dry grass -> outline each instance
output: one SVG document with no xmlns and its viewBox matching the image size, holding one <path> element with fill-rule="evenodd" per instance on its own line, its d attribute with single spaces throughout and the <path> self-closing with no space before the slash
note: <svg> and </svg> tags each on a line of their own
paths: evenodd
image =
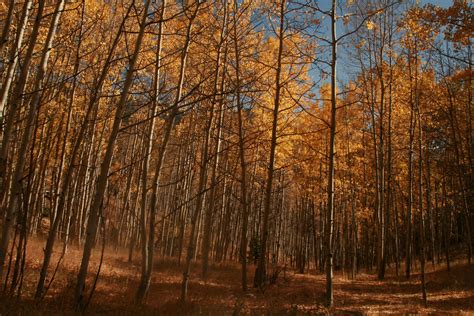
<svg viewBox="0 0 474 316">
<path fill-rule="evenodd" d="M 312 273 L 303 275 L 287 272 L 284 278 L 282 274 L 276 284 L 268 287 L 264 292 L 252 288 L 245 294 L 241 292 L 239 266 L 235 264 L 213 265 L 208 280 L 200 279 L 198 262 L 194 267 L 189 289 L 190 299 L 188 304 L 184 305 L 178 302 L 182 272 L 182 268 L 176 260 L 160 260 L 156 264 L 149 296 L 143 306 L 137 306 L 133 303 L 139 277 L 139 258 L 132 263 L 128 263 L 126 251 L 108 249 L 95 294 L 87 313 L 100 314 L 156 314 L 160 315 L 191 314 L 230 315 L 239 313 L 256 315 L 267 314 L 333 314 L 347 315 L 392 313 L 397 314 L 415 313 L 428 314 L 474 314 L 474 267 L 461 262 L 453 265 L 450 272 L 445 271 L 445 267 L 439 265 L 435 271 L 430 265 L 427 272 L 428 306 L 424 307 L 422 303 L 418 274 L 409 280 L 389 275 L 385 281 L 378 281 L 374 275 L 366 274 L 359 274 L 353 282 L 340 274 L 335 276 L 335 308 L 329 311 L 323 306 L 325 283 L 324 276 Z M 42 257 L 43 242 L 33 241 L 29 243 L 27 268 L 23 293 L 20 299 L 7 296 L 0 297 L 0 314 L 73 314 L 72 301 L 76 274 L 81 255 L 78 249 L 71 247 L 50 290 L 42 302 L 35 302 L 32 298 L 37 280 Z M 99 252 L 95 252 L 91 263 L 89 285 L 98 267 Z M 253 274 L 253 266 L 249 272 L 249 285 Z M 53 258 L 54 264 L 57 259 L 57 253 Z"/>
</svg>

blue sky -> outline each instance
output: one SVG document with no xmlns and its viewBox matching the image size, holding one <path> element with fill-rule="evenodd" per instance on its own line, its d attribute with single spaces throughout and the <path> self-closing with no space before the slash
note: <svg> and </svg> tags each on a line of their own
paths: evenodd
<svg viewBox="0 0 474 316">
<path fill-rule="evenodd" d="M 357 71 L 357 65 L 354 69 L 353 60 L 347 55 L 351 48 L 346 46 L 345 48 L 340 47 L 339 54 L 339 61 L 338 66 L 339 80 L 346 83 L 353 73 Z M 433 4 L 442 7 L 448 7 L 452 5 L 453 1 L 451 0 L 418 0 L 421 7 L 427 4 Z M 331 4 L 331 0 L 319 0 L 318 3 L 321 9 L 329 9 Z M 337 29 L 338 35 L 345 33 L 345 31 L 341 23 L 339 23 Z M 402 0 L 405 2 L 412 3 L 416 3 L 417 0 Z M 339 3 L 344 3 L 344 0 L 337 0 L 341 2 Z M 319 76 L 318 71 L 314 75 Z M 326 29 L 326 33 L 330 30 Z M 352 0 L 355 2 L 358 0 Z"/>
<path fill-rule="evenodd" d="M 420 5 L 423 5 L 431 3 L 432 4 L 443 7 L 449 7 L 454 2 L 451 0 L 418 0 L 420 1 Z M 329 8 L 330 6 L 331 0 L 321 0 L 319 1 L 318 1 L 320 6 L 325 8 Z M 414 2 L 417 0 L 408 0 L 408 1 L 412 1 Z M 403 0 L 406 1 L 407 1 L 407 0 Z M 354 0 L 356 1 L 358 0 Z"/>
<path fill-rule="evenodd" d="M 430 3 L 434 4 L 438 6 L 444 7 L 448 7 L 452 4 L 452 0 L 421 0 L 420 3 L 422 5 Z"/>
</svg>

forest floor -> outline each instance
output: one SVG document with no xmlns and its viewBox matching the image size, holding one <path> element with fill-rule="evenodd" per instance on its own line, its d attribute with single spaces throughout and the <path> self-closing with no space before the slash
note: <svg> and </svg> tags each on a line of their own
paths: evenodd
<svg viewBox="0 0 474 316">
<path fill-rule="evenodd" d="M 334 284 L 335 307 L 328 311 L 324 306 L 325 276 L 310 270 L 307 274 L 298 274 L 291 271 L 282 272 L 274 285 L 270 285 L 263 291 L 252 288 L 246 294 L 242 293 L 240 283 L 241 277 L 239 265 L 235 264 L 212 265 L 207 281 L 200 278 L 200 263 L 195 261 L 189 288 L 189 303 L 183 305 L 178 302 L 183 268 L 173 259 L 156 262 L 149 294 L 145 305 L 137 306 L 133 303 L 138 283 L 140 269 L 138 253 L 132 263 L 128 263 L 126 251 L 107 249 L 95 293 L 87 309 L 88 313 L 97 314 L 126 314 L 193 315 L 197 314 L 212 315 L 232 315 L 243 314 L 260 315 L 291 314 L 295 315 L 312 314 L 358 315 L 363 314 L 433 314 L 474 314 L 474 266 L 462 261 L 452 262 L 451 271 L 447 272 L 445 263 L 434 268 L 428 263 L 426 275 L 428 295 L 428 307 L 423 306 L 419 276 L 416 272 L 410 280 L 403 277 L 395 277 L 391 268 L 385 280 L 380 282 L 374 274 L 358 274 L 355 280 L 350 280 L 345 276 L 336 273 Z M 5 294 L 0 295 L 0 315 L 14 314 L 28 315 L 35 314 L 69 314 L 73 313 L 72 302 L 76 275 L 82 252 L 71 246 L 50 289 L 44 299 L 39 302 L 32 300 L 42 260 L 42 252 L 43 242 L 33 240 L 29 242 L 24 284 L 21 298 L 13 298 Z M 88 284 L 92 284 L 99 264 L 100 253 L 97 249 L 93 255 Z M 249 285 L 253 276 L 253 266 L 249 268 Z M 56 264 L 58 257 L 56 252 L 52 262 Z"/>
</svg>

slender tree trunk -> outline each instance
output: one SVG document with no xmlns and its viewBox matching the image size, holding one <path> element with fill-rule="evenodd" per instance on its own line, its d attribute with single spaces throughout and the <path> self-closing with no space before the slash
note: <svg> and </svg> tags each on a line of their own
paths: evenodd
<svg viewBox="0 0 474 316">
<path fill-rule="evenodd" d="M 216 170 L 219 159 L 220 153 L 219 154 L 221 143 L 220 139 L 221 129 L 221 120 L 223 113 L 222 109 L 224 100 L 220 95 L 219 100 L 219 119 L 217 123 L 217 134 L 215 156 L 211 173 L 211 182 L 209 206 L 204 215 L 204 225 L 203 248 L 202 272 L 203 278 L 207 278 L 209 266 L 209 257 L 212 226 L 212 214 L 214 210 L 215 203 L 216 181 Z M 223 65 L 221 65 L 222 62 L 221 57 L 227 29 L 227 0 L 224 0 L 223 17 L 222 25 L 220 31 L 220 36 L 217 51 L 215 70 L 214 82 L 212 102 L 212 107 L 215 108 L 215 104 L 217 101 L 217 94 L 219 90 L 219 79 L 222 71 L 222 77 L 220 85 L 220 91 L 223 92 L 225 80 L 225 74 L 226 52 L 224 52 Z M 225 68 L 221 71 L 221 67 Z"/>
<path fill-rule="evenodd" d="M 431 189 L 431 170 L 430 153 L 430 149 L 428 145 L 425 151 L 426 151 L 426 164 L 425 162 L 426 168 L 426 201 L 427 217 L 429 226 L 430 238 L 431 258 L 433 269 L 435 269 L 436 261 L 435 233 L 432 205 L 431 200 L 432 200 Z"/>
<path fill-rule="evenodd" d="M 4 24 L 2 31 L 0 35 L 0 56 L 2 53 L 4 48 L 8 42 L 9 32 L 10 34 L 10 29 L 12 24 L 15 6 L 15 0 L 10 0 L 8 4 L 8 8 L 6 16 L 3 22 Z"/>
<path fill-rule="evenodd" d="M 25 164 L 27 149 L 34 127 L 34 123 L 38 110 L 43 88 L 43 80 L 47 70 L 49 57 L 61 14 L 63 10 L 65 1 L 61 0 L 56 4 L 54 13 L 42 52 L 41 59 L 37 75 L 35 79 L 33 93 L 26 118 L 24 134 L 23 133 L 19 150 L 19 156 L 15 165 L 12 180 L 10 191 L 10 199 L 7 207 L 0 246 L 0 280 L 2 279 L 2 275 L 6 252 L 8 247 L 10 231 L 13 224 L 13 215 L 17 209 L 22 189 L 23 168 Z"/>
<path fill-rule="evenodd" d="M 93 199 L 90 207 L 86 233 L 86 237 L 83 255 L 77 280 L 75 298 L 78 309 L 84 309 L 84 298 L 83 294 L 85 287 L 86 277 L 93 245 L 95 241 L 96 237 L 99 219 L 103 202 L 104 195 L 107 184 L 108 174 L 113 155 L 115 142 L 117 138 L 128 98 L 128 94 L 133 82 L 135 68 L 140 51 L 147 23 L 147 19 L 151 0 L 146 0 L 144 4 L 143 11 L 140 23 L 140 27 L 136 41 L 134 51 L 129 64 L 123 90 L 121 94 L 119 102 L 116 109 L 112 128 L 107 145 L 103 160 L 101 164 L 100 169 L 95 188 Z"/>
<path fill-rule="evenodd" d="M 47 271 L 49 266 L 58 228 L 65 209 L 65 206 L 67 191 L 72 181 L 77 157 L 81 149 L 89 124 L 89 119 L 94 109 L 97 105 L 98 100 L 100 96 L 100 92 L 107 77 L 114 51 L 118 44 L 123 28 L 125 22 L 131 10 L 132 6 L 130 6 L 113 42 L 95 89 L 89 101 L 87 109 L 71 152 L 68 165 L 64 174 L 58 194 L 55 212 L 56 215 L 50 229 L 45 247 L 42 267 L 40 273 L 40 277 L 36 289 L 35 298 L 40 299 L 43 295 L 44 287 L 44 283 L 47 275 Z M 79 67 L 78 62 L 75 67 Z M 71 102 L 70 107 L 74 106 Z M 85 3 L 83 5 L 85 9 Z M 78 47 L 78 53 L 80 48 Z"/>
<path fill-rule="evenodd" d="M 335 183 L 334 179 L 335 159 L 335 147 L 336 125 L 336 113 L 337 107 L 336 92 L 337 76 L 336 72 L 337 66 L 337 49 L 336 20 L 336 0 L 332 0 L 331 19 L 331 44 L 332 48 L 331 69 L 331 111 L 330 132 L 329 155 L 328 185 L 327 196 L 327 208 L 326 231 L 326 275 L 326 303 L 328 307 L 332 307 L 333 303 L 333 244 L 334 216 L 334 187 Z"/>
<path fill-rule="evenodd" d="M 24 34 L 26 30 L 29 16 L 31 9 L 33 1 L 31 0 L 26 0 L 24 3 L 18 28 L 16 36 L 14 45 L 10 49 L 7 71 L 6 72 L 6 76 L 1 88 L 0 93 L 0 116 L 3 116 L 5 106 L 10 88 L 12 82 L 14 77 L 14 72 L 19 59 Z M 4 32 L 7 27 L 10 22 L 6 21 Z M 13 4 L 9 9 L 9 15 L 10 13 L 10 9 L 13 13 Z M 3 33 L 1 41 L 3 41 Z M 16 2 L 13 0 L 11 0 L 11 2 Z M 2 48 L 0 52 L 4 49 Z"/>
<path fill-rule="evenodd" d="M 427 292 L 425 280 L 425 230 L 424 225 L 423 202 L 423 163 L 422 156 L 423 158 L 422 143 L 422 130 L 421 111 L 419 103 L 417 107 L 418 125 L 418 149 L 419 153 L 418 170 L 418 185 L 419 203 L 420 221 L 419 225 L 420 241 L 420 253 L 421 275 L 421 280 L 422 296 L 425 307 L 427 304 Z"/>
<path fill-rule="evenodd" d="M 267 281 L 266 268 L 268 235 L 269 217 L 271 209 L 272 193 L 275 159 L 275 155 L 277 143 L 277 137 L 278 117 L 280 104 L 282 84 L 281 81 L 284 41 L 286 0 L 281 0 L 279 6 L 279 19 L 278 42 L 279 40 L 276 65 L 275 82 L 275 93 L 273 113 L 272 128 L 270 148 L 270 155 L 268 164 L 266 184 L 265 185 L 265 190 L 262 231 L 261 244 L 261 253 L 258 260 L 258 263 L 254 278 L 254 287 L 263 287 Z"/>
<path fill-rule="evenodd" d="M 148 128 L 148 142 L 144 142 L 144 159 L 142 169 L 142 184 L 141 203 L 140 207 L 141 211 L 142 253 L 142 263 L 141 278 L 136 297 L 137 303 L 141 303 L 146 296 L 149 288 L 153 266 L 154 238 L 157 191 L 159 178 L 166 148 L 173 123 L 171 118 L 171 123 L 167 124 L 162 146 L 159 153 L 157 165 L 155 172 L 156 178 L 154 178 L 152 196 L 150 207 L 149 230 L 149 234 L 148 239 L 146 233 L 146 206 L 148 187 L 148 183 L 147 179 L 148 175 L 149 163 L 152 152 L 153 144 L 155 140 L 154 131 L 157 119 L 157 113 L 159 97 L 161 54 L 163 43 L 163 38 L 164 18 L 166 11 L 167 1 L 163 0 L 161 6 L 159 17 L 158 35 L 157 44 L 153 91 L 154 97 L 149 116 L 150 121 Z"/>
<path fill-rule="evenodd" d="M 406 267 L 405 265 L 406 278 L 410 278 L 411 273 L 412 255 L 412 242 L 413 234 L 412 230 L 413 214 L 413 159 L 415 131 L 416 127 L 415 111 L 415 107 L 418 103 L 417 66 L 418 68 L 417 56 L 415 56 L 415 69 L 413 72 L 412 57 L 409 53 L 408 60 L 408 64 L 410 80 L 410 115 L 409 138 L 408 161 L 408 204 L 407 225 L 406 248 Z"/>
<path fill-rule="evenodd" d="M 5 122 L 3 133 L 2 143 L 0 149 L 0 203 L 5 202 L 9 189 L 7 178 L 7 162 L 13 129 L 16 121 L 17 114 L 20 109 L 26 84 L 30 73 L 30 67 L 33 57 L 34 50 L 43 17 L 43 12 L 45 4 L 45 0 L 39 0 L 36 17 L 29 39 L 29 43 L 24 57 L 19 76 L 8 105 L 8 109 L 7 113 L 3 113 Z M 2 250 L 0 250 L 0 266 L 3 266 L 3 258 Z M 0 267 L 0 280 L 2 272 L 1 271 L 2 267 Z"/>
<path fill-rule="evenodd" d="M 180 65 L 180 71 L 174 103 L 165 130 L 161 146 L 159 150 L 154 177 L 152 183 L 153 184 L 150 202 L 151 209 L 150 210 L 150 226 L 148 242 L 148 268 L 146 279 L 147 284 L 144 284 L 143 291 L 143 297 L 148 290 L 151 273 L 151 266 L 153 259 L 152 253 L 154 242 L 154 229 L 156 213 L 156 208 L 158 197 L 158 190 L 162 166 L 164 158 L 172 130 L 175 123 L 175 120 L 179 112 L 179 104 L 180 104 L 187 62 L 189 47 L 191 42 L 192 28 L 195 19 L 200 6 L 200 2 L 193 3 L 196 7 L 188 21 L 185 41 L 181 56 Z M 141 293 L 137 293 L 137 299 L 140 298 Z"/>
<path fill-rule="evenodd" d="M 181 288 L 181 294 L 180 298 L 181 302 L 186 302 L 188 294 L 188 286 L 191 269 L 191 264 L 196 252 L 197 236 L 199 227 L 198 226 L 201 213 L 204 201 L 204 196 L 207 177 L 207 166 L 209 158 L 209 147 L 211 132 L 211 128 L 214 119 L 215 105 L 213 102 L 209 111 L 209 116 L 206 122 L 204 140 L 202 147 L 201 161 L 200 162 L 198 183 L 197 188 L 197 194 L 195 208 L 191 215 L 191 230 L 186 259 Z M 200 5 L 199 0 L 196 4 L 196 9 L 193 15 L 195 18 Z M 189 29 L 190 30 L 192 21 L 191 20 Z"/>
<path fill-rule="evenodd" d="M 242 114 L 241 93 L 240 64 L 240 55 L 239 42 L 237 32 L 238 18 L 238 3 L 235 1 L 233 28 L 235 61 L 236 83 L 236 99 L 238 119 L 239 152 L 241 172 L 240 186 L 241 192 L 242 231 L 241 232 L 241 251 L 240 256 L 242 268 L 242 287 L 243 291 L 247 291 L 248 287 L 247 282 L 247 246 L 248 242 L 247 238 L 248 230 L 248 206 L 247 195 L 248 197 L 247 188 L 247 166 L 245 156 L 245 140 L 243 120 Z"/>
</svg>

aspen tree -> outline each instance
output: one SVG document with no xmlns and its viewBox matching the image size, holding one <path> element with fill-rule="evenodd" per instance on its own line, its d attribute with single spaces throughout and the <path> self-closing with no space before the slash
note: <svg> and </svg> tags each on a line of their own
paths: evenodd
<svg viewBox="0 0 474 316">
<path fill-rule="evenodd" d="M 142 255 L 142 267 L 140 284 L 136 296 L 136 300 L 139 304 L 146 296 L 150 285 L 151 275 L 153 268 L 154 238 L 156 206 L 156 193 L 157 187 L 153 186 L 152 199 L 150 205 L 149 231 L 148 239 L 146 233 L 146 204 L 148 188 L 148 181 L 147 181 L 150 157 L 152 152 L 153 143 L 155 140 L 155 127 L 157 119 L 157 114 L 159 98 L 160 73 L 162 54 L 163 41 L 164 19 L 166 11 L 167 1 L 163 0 L 160 9 L 159 18 L 157 46 L 155 58 L 156 58 L 153 82 L 153 99 L 151 108 L 149 112 L 149 125 L 147 128 L 147 136 L 148 142 L 144 141 L 144 160 L 142 164 L 141 204 L 140 204 Z M 161 147 L 158 159 L 158 164 L 155 170 L 157 176 L 154 180 L 153 184 L 158 183 L 161 170 L 161 165 L 164 158 L 165 147 Z"/>
<path fill-rule="evenodd" d="M 5 78 L 0 91 L 0 116 L 3 117 L 10 87 L 14 77 L 14 72 L 19 59 L 21 49 L 23 40 L 24 34 L 27 28 L 27 24 L 29 16 L 32 6 L 33 0 L 28 0 L 24 2 L 22 9 L 19 26 L 16 35 L 14 43 L 10 49 L 8 60 L 8 65 Z M 13 4 L 9 9 L 9 15 L 13 10 Z M 7 19 L 5 27 L 9 26 L 8 17 Z M 0 44 L 3 40 L 3 35 L 0 42 Z M 10 2 L 15 2 L 14 0 Z M 0 53 L 2 50 L 0 48 Z"/>
<path fill-rule="evenodd" d="M 8 111 L 3 114 L 4 125 L 2 143 L 0 149 L 0 181 L 1 185 L 0 192 L 0 203 L 6 203 L 6 200 L 9 188 L 9 184 L 7 182 L 7 171 L 8 157 L 14 125 L 22 102 L 22 96 L 24 92 L 30 72 L 30 68 L 37 39 L 41 25 L 45 5 L 44 0 L 38 1 L 38 6 L 36 16 L 29 39 L 28 45 L 16 84 L 14 88 L 8 104 Z M 2 259 L 1 249 L 0 252 L 0 265 L 3 266 Z M 6 93 L 1 97 L 6 98 Z M 0 266 L 0 280 L 1 278 L 1 268 Z"/>
<path fill-rule="evenodd" d="M 259 258 L 257 267 L 254 278 L 254 287 L 263 287 L 267 281 L 266 263 L 267 259 L 267 252 L 269 216 L 271 209 L 272 192 L 275 160 L 275 154 L 277 143 L 277 136 L 278 116 L 279 112 L 282 86 L 281 80 L 283 53 L 285 29 L 285 22 L 286 0 L 280 0 L 278 4 L 279 19 L 278 40 L 278 50 L 275 71 L 275 94 L 273 108 L 273 114 L 270 150 L 265 188 L 264 204 L 261 245 L 262 253 Z"/>
<path fill-rule="evenodd" d="M 220 88 L 221 95 L 224 89 L 225 75 L 226 52 L 221 51 L 226 48 L 224 43 L 227 30 L 227 25 L 228 5 L 227 0 L 224 0 L 223 7 L 223 18 L 218 41 L 214 80 L 211 103 L 212 107 L 211 111 L 213 111 L 217 104 L 215 103 L 219 103 L 218 113 L 219 117 L 217 124 L 216 122 L 218 133 L 216 143 L 216 152 L 211 172 L 210 204 L 204 215 L 204 219 L 203 254 L 203 259 L 202 274 L 205 279 L 207 277 L 209 266 L 209 257 L 211 233 L 212 228 L 211 226 L 212 214 L 214 210 L 216 185 L 216 171 L 221 143 L 220 138 L 223 110 L 222 111 L 223 101 L 223 97 L 221 96 L 217 97 Z M 212 132 L 210 125 L 208 133 Z M 210 133 L 209 136 L 213 136 Z"/>
<path fill-rule="evenodd" d="M 43 80 L 47 70 L 49 58 L 61 15 L 65 4 L 65 0 L 60 0 L 56 4 L 46 39 L 43 47 L 38 71 L 35 78 L 33 94 L 27 111 L 27 115 L 25 125 L 25 129 L 21 138 L 21 143 L 19 149 L 19 153 L 24 157 L 18 157 L 14 169 L 10 189 L 10 198 L 6 210 L 0 246 L 0 280 L 2 279 L 6 253 L 10 238 L 10 231 L 13 225 L 13 215 L 17 210 L 22 188 L 23 169 L 26 161 L 25 157 L 27 152 L 27 148 L 34 128 L 34 121 L 36 117 L 41 99 L 41 93 L 43 86 Z M 2 146 L 2 151 L 4 150 Z"/>
<path fill-rule="evenodd" d="M 241 174 L 240 185 L 242 221 L 240 259 L 242 263 L 242 287 L 243 291 L 247 291 L 248 287 L 247 282 L 247 248 L 248 242 L 247 238 L 248 230 L 248 197 L 247 188 L 248 184 L 247 177 L 247 165 L 245 157 L 245 140 L 243 119 L 242 110 L 241 82 L 240 55 L 239 39 L 237 30 L 238 24 L 239 6 L 235 0 L 233 16 L 233 36 L 235 60 L 235 80 L 236 100 L 238 120 L 239 152 Z"/>
<path fill-rule="evenodd" d="M 85 289 L 85 285 L 88 267 L 92 250 L 95 240 L 105 191 L 107 184 L 108 174 L 114 150 L 115 144 L 120 128 L 125 110 L 125 106 L 128 99 L 128 94 L 133 82 L 136 65 L 142 44 L 147 22 L 151 0 L 146 0 L 143 7 L 142 15 L 140 21 L 140 28 L 135 43 L 135 47 L 127 69 L 126 77 L 123 89 L 115 111 L 112 129 L 106 146 L 106 151 L 101 162 L 99 174 L 96 182 L 94 195 L 90 206 L 83 255 L 77 279 L 75 295 L 75 299 L 78 309 L 83 309 L 85 303 L 83 294 Z"/>
<path fill-rule="evenodd" d="M 50 230 L 48 236 L 44 252 L 44 257 L 39 279 L 36 290 L 35 297 L 38 299 L 43 296 L 44 284 L 46 277 L 59 225 L 65 209 L 66 197 L 67 191 L 70 186 L 73 179 L 73 175 L 75 168 L 76 160 L 80 150 L 83 145 L 89 122 L 89 118 L 93 116 L 94 108 L 98 106 L 97 103 L 100 96 L 101 90 L 109 70 L 115 50 L 119 41 L 123 30 L 124 24 L 128 17 L 132 6 L 130 6 L 121 24 L 112 44 L 98 80 L 97 84 L 88 104 L 85 115 L 74 143 L 70 155 L 69 162 L 62 178 L 56 204 L 55 217 Z"/>
</svg>

